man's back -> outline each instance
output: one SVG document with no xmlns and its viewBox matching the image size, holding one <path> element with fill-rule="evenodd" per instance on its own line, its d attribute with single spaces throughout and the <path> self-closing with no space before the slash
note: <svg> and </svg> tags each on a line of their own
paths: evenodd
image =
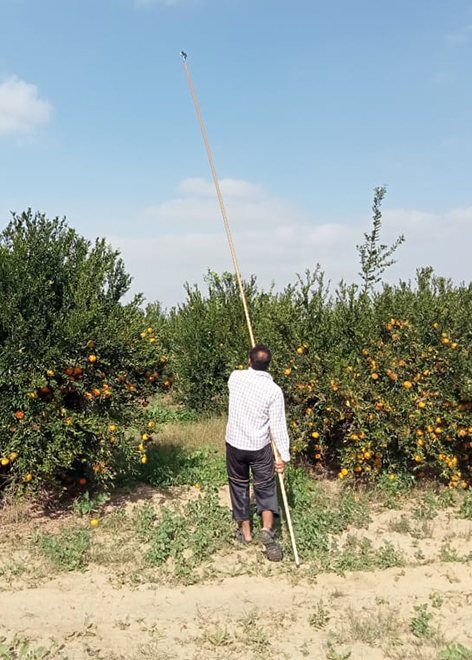
<svg viewBox="0 0 472 660">
<path fill-rule="evenodd" d="M 283 394 L 279 386 L 274 383 L 271 375 L 267 371 L 255 370 L 251 368 L 245 370 L 238 370 L 233 372 L 228 380 L 229 396 L 228 422 L 226 433 L 226 443 L 241 449 L 256 450 L 261 449 L 271 441 L 270 432 L 282 441 L 282 452 L 288 461 L 288 438 L 286 428 Z"/>
</svg>

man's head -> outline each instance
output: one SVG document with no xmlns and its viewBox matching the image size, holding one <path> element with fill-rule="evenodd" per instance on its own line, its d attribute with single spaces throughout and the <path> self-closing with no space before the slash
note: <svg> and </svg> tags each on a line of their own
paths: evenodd
<svg viewBox="0 0 472 660">
<path fill-rule="evenodd" d="M 257 344 L 249 351 L 249 363 L 252 369 L 256 370 L 267 371 L 272 357 L 270 349 L 266 345 L 262 344 Z"/>
</svg>

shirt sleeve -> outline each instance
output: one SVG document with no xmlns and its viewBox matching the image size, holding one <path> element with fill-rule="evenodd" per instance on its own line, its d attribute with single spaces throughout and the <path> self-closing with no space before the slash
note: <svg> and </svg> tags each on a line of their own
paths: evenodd
<svg viewBox="0 0 472 660">
<path fill-rule="evenodd" d="M 290 441 L 287 428 L 285 412 L 284 396 L 280 388 L 269 407 L 269 425 L 272 439 L 283 461 L 286 462 L 290 461 L 290 456 L 289 449 Z"/>
</svg>

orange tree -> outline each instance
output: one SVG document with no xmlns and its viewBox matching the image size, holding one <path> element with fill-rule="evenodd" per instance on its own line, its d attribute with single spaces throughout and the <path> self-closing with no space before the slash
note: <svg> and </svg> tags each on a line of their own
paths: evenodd
<svg viewBox="0 0 472 660">
<path fill-rule="evenodd" d="M 472 287 L 456 287 L 443 279 L 433 277 L 430 268 L 419 272 L 416 287 L 402 283 L 396 287 L 384 287 L 383 291 L 368 297 L 357 295 L 355 286 L 339 292 L 337 300 L 328 305 L 319 333 L 303 335 L 285 356 L 285 363 L 278 369 L 278 377 L 286 393 L 295 454 L 312 462 L 317 470 L 336 470 L 340 479 L 367 479 L 385 472 L 393 481 L 400 472 L 420 477 L 438 477 L 447 481 L 451 487 L 468 487 L 472 482 L 472 362 L 469 348 L 472 328 L 467 312 L 472 301 Z"/>
<path fill-rule="evenodd" d="M 124 305 L 121 301 L 131 281 L 118 254 L 101 239 L 92 244 L 59 219 L 49 220 L 41 214 L 29 211 L 14 217 L 0 237 L 0 485 L 24 483 L 33 486 L 75 480 L 80 483 L 112 481 L 123 462 L 146 463 L 146 442 L 152 438 L 153 423 L 144 419 L 148 398 L 165 379 L 165 357 L 161 355 L 159 335 L 156 328 L 147 326 L 139 297 Z M 141 442 L 129 442 L 125 429 L 131 425 L 141 430 Z"/>
<path fill-rule="evenodd" d="M 317 471 L 334 472 L 342 479 L 369 479 L 382 473 L 395 480 L 400 473 L 423 477 L 436 477 L 446 480 L 453 487 L 467 487 L 471 481 L 472 433 L 472 357 L 470 353 L 472 286 L 456 286 L 425 269 L 419 272 L 415 284 L 401 283 L 367 295 L 356 286 L 339 286 L 334 295 L 328 295 L 320 270 L 306 275 L 280 293 L 258 291 L 252 279 L 250 293 L 250 302 L 257 340 L 267 342 L 274 354 L 272 373 L 284 390 L 294 458 L 312 464 Z M 248 346 L 247 332 L 234 279 L 227 275 L 222 279 L 213 275 L 207 296 L 194 288 L 186 303 L 172 313 L 170 322 L 164 320 L 165 332 L 172 336 L 170 354 L 176 374 L 176 395 L 189 407 L 208 412 L 225 410 L 227 396 L 226 381 L 232 369 L 245 366 Z"/>
</svg>

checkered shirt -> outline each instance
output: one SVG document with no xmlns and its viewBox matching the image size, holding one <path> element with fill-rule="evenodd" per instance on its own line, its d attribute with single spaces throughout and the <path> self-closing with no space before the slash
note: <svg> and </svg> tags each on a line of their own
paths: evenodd
<svg viewBox="0 0 472 660">
<path fill-rule="evenodd" d="M 273 380 L 271 375 L 267 372 L 249 368 L 245 370 L 233 371 L 228 381 L 229 395 L 229 409 L 226 433 L 226 442 L 236 448 L 255 451 L 261 449 L 273 440 L 284 462 L 290 461 L 289 446 L 289 439 L 285 415 L 285 407 L 283 394 L 281 389 Z"/>
</svg>

